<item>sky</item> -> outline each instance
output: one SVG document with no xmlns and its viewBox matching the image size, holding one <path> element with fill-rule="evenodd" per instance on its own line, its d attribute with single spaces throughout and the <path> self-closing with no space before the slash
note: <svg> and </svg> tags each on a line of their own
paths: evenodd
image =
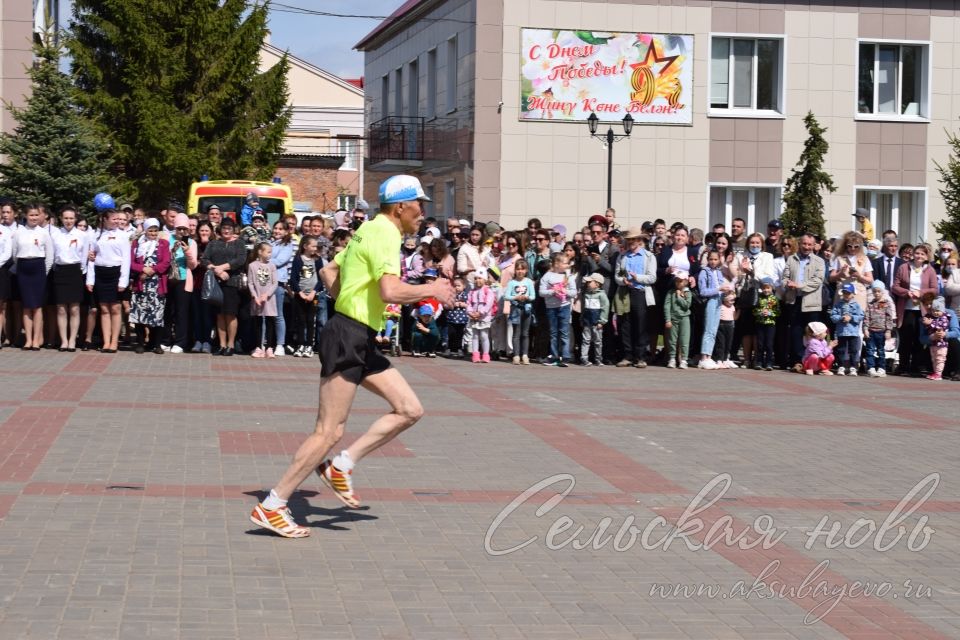
<svg viewBox="0 0 960 640">
<path fill-rule="evenodd" d="M 403 0 L 273 0 L 270 18 L 271 44 L 338 76 L 348 78 L 356 78 L 363 75 L 363 54 L 351 48 L 405 1 Z M 287 6 L 339 14 L 381 16 L 375 19 L 309 15 L 301 13 L 288 12 Z"/>
</svg>

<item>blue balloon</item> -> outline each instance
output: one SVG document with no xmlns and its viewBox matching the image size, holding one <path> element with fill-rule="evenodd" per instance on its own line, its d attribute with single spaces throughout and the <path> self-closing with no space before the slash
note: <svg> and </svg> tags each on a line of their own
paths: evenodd
<svg viewBox="0 0 960 640">
<path fill-rule="evenodd" d="M 94 207 L 98 210 L 114 209 L 116 205 L 114 199 L 109 193 L 102 192 L 95 195 L 93 202 Z"/>
</svg>

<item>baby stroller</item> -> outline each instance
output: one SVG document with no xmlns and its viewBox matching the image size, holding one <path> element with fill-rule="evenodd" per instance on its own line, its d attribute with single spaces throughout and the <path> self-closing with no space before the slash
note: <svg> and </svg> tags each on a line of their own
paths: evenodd
<svg viewBox="0 0 960 640">
<path fill-rule="evenodd" d="M 891 338 L 885 341 L 884 354 L 887 372 L 892 373 L 899 364 L 899 336 L 898 331 L 895 327 L 891 333 Z"/>
<path fill-rule="evenodd" d="M 400 345 L 400 329 L 401 309 L 400 305 L 393 304 L 389 304 L 384 312 L 385 328 L 377 337 L 377 341 L 381 348 L 393 357 L 399 357 L 403 354 Z"/>
</svg>

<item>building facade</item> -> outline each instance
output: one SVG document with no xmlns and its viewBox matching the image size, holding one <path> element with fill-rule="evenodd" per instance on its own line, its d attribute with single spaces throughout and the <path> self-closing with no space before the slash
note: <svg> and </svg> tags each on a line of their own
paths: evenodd
<svg viewBox="0 0 960 640">
<path fill-rule="evenodd" d="M 35 19 L 39 11 L 42 16 L 45 4 L 34 0 L 4 0 L 0 5 L 0 96 L 6 102 L 18 107 L 24 106 L 30 93 L 30 81 L 26 71 L 33 61 L 32 44 L 35 28 Z M 0 108 L 0 130 L 8 133 L 13 131 L 15 122 L 6 108 Z"/>
<path fill-rule="evenodd" d="M 332 212 L 339 208 L 352 209 L 363 192 L 363 115 L 364 93 L 358 83 L 345 80 L 287 53 L 290 66 L 288 77 L 292 118 L 286 134 L 277 174 L 292 190 L 296 209 L 303 211 Z M 261 49 L 261 70 L 269 69 L 281 59 L 285 52 L 266 42 Z"/>
<path fill-rule="evenodd" d="M 571 227 L 607 207 L 607 150 L 589 135 L 585 115 L 596 109 L 604 133 L 609 125 L 622 135 L 620 120 L 628 110 L 638 119 L 629 138 L 614 143 L 611 200 L 623 225 L 661 217 L 701 228 L 742 216 L 751 230 L 764 231 L 768 220 L 779 215 L 783 186 L 800 157 L 807 135 L 802 118 L 811 111 L 826 131 L 830 147 L 825 164 L 838 190 L 823 194 L 829 234 L 851 229 L 853 209 L 867 207 L 876 230 L 895 229 L 906 242 L 935 238 L 932 223 L 945 216 L 935 165 L 948 159 L 947 130 L 956 130 L 960 103 L 960 19 L 954 2 L 946 0 L 811 0 L 807 2 L 656 0 L 603 1 L 597 0 L 410 0 L 356 46 L 365 53 L 368 198 L 373 200 L 380 176 L 403 170 L 418 174 L 435 199 L 436 215 L 501 221 L 507 228 L 520 228 L 531 215 Z M 616 65 L 636 60 L 637 51 L 603 58 L 626 35 L 658 79 L 682 52 L 683 89 L 643 97 L 643 80 Z M 583 64 L 623 78 L 625 98 L 602 101 L 622 109 L 601 112 L 583 81 Z M 545 57 L 550 44 L 530 45 L 539 37 L 552 37 L 558 57 L 573 70 L 545 74 L 530 63 Z M 683 118 L 666 124 L 669 106 L 682 107 Z M 644 49 L 653 40 L 653 55 L 644 59 Z"/>
</svg>

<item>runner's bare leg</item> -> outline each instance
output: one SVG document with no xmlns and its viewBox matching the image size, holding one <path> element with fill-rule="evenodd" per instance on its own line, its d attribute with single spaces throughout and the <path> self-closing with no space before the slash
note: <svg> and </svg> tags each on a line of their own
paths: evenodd
<svg viewBox="0 0 960 640">
<path fill-rule="evenodd" d="M 346 449 L 354 463 L 358 462 L 369 453 L 386 444 L 402 432 L 412 426 L 423 416 L 424 410 L 415 393 L 400 373 L 393 367 L 366 377 L 361 384 L 366 389 L 386 400 L 392 408 L 392 412 L 383 416 L 373 423 L 368 430 Z"/>
<path fill-rule="evenodd" d="M 326 457 L 331 448 L 342 438 L 345 426 L 358 386 L 347 380 L 339 372 L 329 377 L 321 379 L 319 390 L 319 403 L 317 420 L 315 430 L 299 447 L 290 466 L 274 489 L 279 498 L 286 501 Z"/>
</svg>

